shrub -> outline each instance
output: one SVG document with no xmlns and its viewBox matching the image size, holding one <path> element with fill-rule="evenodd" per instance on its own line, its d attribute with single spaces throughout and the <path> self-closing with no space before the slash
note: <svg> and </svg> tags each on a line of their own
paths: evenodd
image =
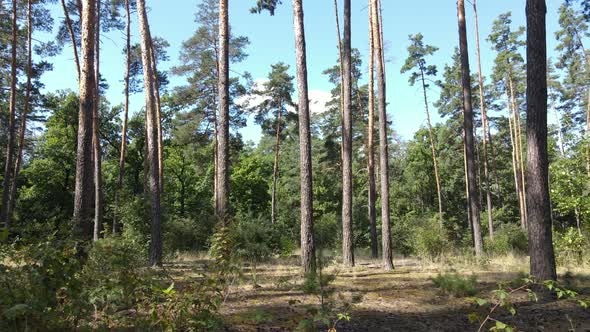
<svg viewBox="0 0 590 332">
<path fill-rule="evenodd" d="M 494 239 L 493 241 L 488 238 L 485 239 L 485 248 L 488 253 L 495 255 L 505 255 L 512 252 L 520 254 L 526 254 L 528 250 L 528 238 L 526 232 L 519 226 L 515 224 L 502 224 L 494 233 Z"/>
<path fill-rule="evenodd" d="M 164 222 L 164 242 L 165 252 L 173 253 L 179 251 L 194 251 L 205 250 L 209 245 L 209 239 L 214 228 L 215 222 L 213 218 L 205 218 L 197 220 L 186 217 L 172 217 Z"/>
<path fill-rule="evenodd" d="M 458 274 L 438 274 L 437 277 L 431 279 L 433 282 L 435 287 L 440 289 L 444 293 L 456 297 L 461 297 L 472 296 L 477 294 L 477 278 L 473 275 L 467 278 L 463 277 Z"/>
<path fill-rule="evenodd" d="M 440 257 L 445 252 L 450 249 L 450 244 L 444 230 L 440 228 L 437 220 L 431 219 L 422 226 L 418 227 L 415 232 L 414 242 L 416 247 L 416 251 L 419 256 L 434 260 Z"/>
<path fill-rule="evenodd" d="M 564 233 L 555 232 L 553 241 L 557 260 L 560 264 L 581 264 L 586 256 L 585 253 L 589 251 L 590 247 L 589 243 L 586 237 L 580 233 L 576 228 L 568 228 Z"/>
</svg>

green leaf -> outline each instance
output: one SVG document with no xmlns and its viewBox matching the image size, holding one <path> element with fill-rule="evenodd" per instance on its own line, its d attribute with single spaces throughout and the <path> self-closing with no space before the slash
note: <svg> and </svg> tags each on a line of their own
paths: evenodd
<svg viewBox="0 0 590 332">
<path fill-rule="evenodd" d="M 476 303 L 480 306 L 483 306 L 489 303 L 488 302 L 486 299 L 479 298 L 475 298 Z"/>
<path fill-rule="evenodd" d="M 504 323 L 500 321 L 496 321 L 496 325 L 495 326 L 497 330 L 505 330 L 508 326 Z"/>
</svg>

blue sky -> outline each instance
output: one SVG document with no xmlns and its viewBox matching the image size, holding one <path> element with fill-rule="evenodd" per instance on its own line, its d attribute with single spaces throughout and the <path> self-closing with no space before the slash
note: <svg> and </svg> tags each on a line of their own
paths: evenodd
<svg viewBox="0 0 590 332">
<path fill-rule="evenodd" d="M 442 71 L 444 64 L 449 62 L 454 48 L 458 42 L 455 0 L 396 1 L 382 0 L 385 42 L 387 47 L 387 84 L 388 112 L 394 128 L 403 138 L 410 139 L 415 131 L 425 123 L 424 107 L 421 92 L 418 87 L 410 87 L 407 81 L 407 75 L 401 75 L 399 71 L 407 55 L 408 35 L 422 32 L 426 43 L 436 46 L 440 49 L 430 61 Z M 265 79 L 271 64 L 281 61 L 290 65 L 294 74 L 294 44 L 291 1 L 285 0 L 274 16 L 249 14 L 249 9 L 256 0 L 230 0 L 230 22 L 233 34 L 246 36 L 252 41 L 248 49 L 249 57 L 243 62 L 232 67 L 237 72 L 250 72 L 254 79 Z M 332 86 L 322 71 L 334 65 L 337 58 L 337 44 L 334 13 L 332 0 L 304 0 L 308 63 L 309 85 L 312 101 L 321 102 L 328 94 Z M 200 0 L 180 0 L 166 1 L 147 0 L 152 35 L 164 37 L 171 45 L 168 51 L 171 60 L 159 67 L 165 69 L 177 64 L 181 43 L 190 37 L 195 30 L 194 14 Z M 479 0 L 478 7 L 480 26 L 483 70 L 486 77 L 491 71 L 494 54 L 486 40 L 494 19 L 500 14 L 509 11 L 513 13 L 514 27 L 525 24 L 525 0 Z M 123 102 L 124 57 L 122 50 L 125 42 L 123 32 L 113 32 L 103 38 L 101 58 L 101 73 L 109 80 L 110 88 L 105 95 L 113 105 Z M 47 90 L 66 89 L 78 90 L 71 48 L 66 48 L 61 55 L 53 59 L 55 69 L 43 77 Z M 352 1 L 352 45 L 360 50 L 364 58 L 364 70 L 366 74 L 368 47 L 367 1 Z M 551 57 L 555 44 L 554 32 L 557 27 L 557 11 L 563 0 L 547 0 L 548 10 L 548 50 Z M 476 70 L 473 23 L 473 12 L 470 3 L 466 2 L 471 65 L 472 70 Z M 245 139 L 257 142 L 260 136 L 259 128 L 251 123 L 241 131 Z M 131 100 L 131 111 L 140 110 L 144 100 L 142 95 L 134 95 Z M 56 22 L 64 19 L 60 6 L 54 6 L 53 11 Z M 439 91 L 433 86 L 429 92 L 431 104 L 437 99 Z M 183 79 L 171 76 L 171 87 L 184 84 Z M 134 23 L 132 30 L 133 40 L 137 41 L 137 27 Z M 433 121 L 441 121 L 436 114 Z"/>
</svg>

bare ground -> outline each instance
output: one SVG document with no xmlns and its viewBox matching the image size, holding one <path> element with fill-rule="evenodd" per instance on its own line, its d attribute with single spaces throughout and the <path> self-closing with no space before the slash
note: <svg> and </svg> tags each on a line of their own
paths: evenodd
<svg viewBox="0 0 590 332">
<path fill-rule="evenodd" d="M 360 260 L 355 268 L 345 269 L 336 264 L 328 264 L 323 273 L 337 276 L 331 286 L 334 290 L 333 295 L 324 301 L 334 306 L 329 325 L 320 323 L 319 331 L 327 331 L 333 324 L 344 303 L 354 303 L 349 312 L 351 321 L 341 321 L 336 326 L 336 331 L 478 331 L 481 323 L 469 321 L 468 315 L 476 313 L 481 317 L 486 317 L 490 306 L 478 307 L 472 298 L 448 296 L 437 289 L 431 279 L 441 273 L 456 273 L 467 276 L 475 275 L 477 279 L 477 297 L 489 299 L 492 291 L 498 288 L 498 284 L 513 281 L 523 276 L 528 267 L 525 258 L 503 257 L 480 264 L 454 259 L 435 264 L 425 264 L 415 259 L 395 259 L 395 271 L 384 272 L 376 261 Z M 302 290 L 302 280 L 296 257 L 256 267 L 257 287 L 252 286 L 252 267 L 244 267 L 242 276 L 233 287 L 221 311 L 228 331 L 295 331 L 302 321 L 313 319 L 310 311 L 320 307 L 319 296 L 305 294 Z M 575 300 L 560 300 L 530 301 L 526 294 L 514 294 L 513 300 L 518 313 L 514 316 L 500 308 L 492 317 L 515 327 L 519 331 L 590 331 L 590 309 L 583 310 Z M 569 269 L 560 269 L 560 277 L 562 282 L 580 293 L 579 298 L 590 299 L 590 268 L 573 267 Z M 205 267 L 209 262 L 205 260 L 183 259 L 171 265 L 169 270 L 177 276 L 186 276 Z M 492 325 L 488 324 L 481 331 L 487 331 Z"/>
</svg>

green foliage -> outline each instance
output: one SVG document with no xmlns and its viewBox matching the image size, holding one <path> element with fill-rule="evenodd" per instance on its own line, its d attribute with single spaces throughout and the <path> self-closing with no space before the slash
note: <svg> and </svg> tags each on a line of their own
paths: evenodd
<svg viewBox="0 0 590 332">
<path fill-rule="evenodd" d="M 438 274 L 436 277 L 431 279 L 437 289 L 438 288 L 445 294 L 456 297 L 464 297 L 476 295 L 478 291 L 477 286 L 477 280 L 475 275 L 471 275 L 470 277 L 464 277 L 458 274 Z"/>
<path fill-rule="evenodd" d="M 416 228 L 414 239 L 417 254 L 421 257 L 433 260 L 437 259 L 451 248 L 451 247 L 444 230 L 439 225 L 437 219 L 430 219 L 422 226 Z"/>
<path fill-rule="evenodd" d="M 183 217 L 174 215 L 167 219 L 164 225 L 164 252 L 173 253 L 179 251 L 199 251 L 207 249 L 209 244 L 209 239 L 214 228 L 215 222 L 213 217 L 208 218 L 205 216 L 199 220 L 188 217 Z"/>
<path fill-rule="evenodd" d="M 577 265 L 583 263 L 590 249 L 590 244 L 587 238 L 574 228 L 569 228 L 563 232 L 555 232 L 553 242 L 557 261 L 561 264 L 572 264 Z"/>
<path fill-rule="evenodd" d="M 493 241 L 488 238 L 485 239 L 485 248 L 488 253 L 495 255 L 505 255 L 510 253 L 525 254 L 528 252 L 528 239 L 526 231 L 519 226 L 514 224 L 503 224 L 494 231 L 494 239 Z"/>
</svg>

